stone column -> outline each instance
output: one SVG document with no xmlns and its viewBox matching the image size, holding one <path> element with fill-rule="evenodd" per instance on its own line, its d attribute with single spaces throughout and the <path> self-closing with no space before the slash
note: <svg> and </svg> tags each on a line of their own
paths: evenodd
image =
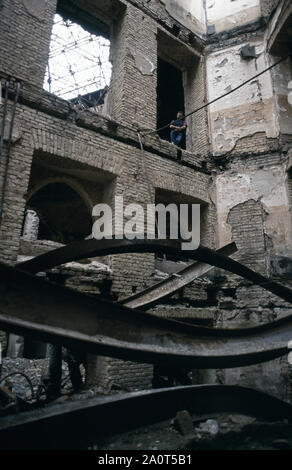
<svg viewBox="0 0 292 470">
<path fill-rule="evenodd" d="M 32 240 L 37 240 L 38 236 L 39 224 L 39 218 L 36 212 L 33 210 L 28 209 L 26 212 L 24 226 L 23 233 L 23 237 L 24 239 L 34 241 Z"/>
</svg>

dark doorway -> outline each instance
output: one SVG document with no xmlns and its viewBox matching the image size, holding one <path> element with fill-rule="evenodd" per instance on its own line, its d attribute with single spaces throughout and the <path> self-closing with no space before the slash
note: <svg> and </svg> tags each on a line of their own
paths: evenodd
<svg viewBox="0 0 292 470">
<path fill-rule="evenodd" d="M 66 244 L 76 240 L 83 239 L 91 233 L 92 227 L 92 219 L 89 210 L 77 192 L 64 183 L 57 182 L 48 184 L 34 194 L 29 201 L 28 206 L 37 212 L 40 220 L 38 236 L 38 240 L 50 240 L 61 243 Z"/>
<path fill-rule="evenodd" d="M 157 85 L 157 128 L 161 127 L 175 119 L 178 111 L 184 111 L 184 93 L 182 72 L 177 68 L 162 59 L 158 56 Z M 168 128 L 159 132 L 159 136 L 165 140 L 170 140 L 170 129 Z M 181 147 L 185 149 L 185 137 Z"/>
</svg>

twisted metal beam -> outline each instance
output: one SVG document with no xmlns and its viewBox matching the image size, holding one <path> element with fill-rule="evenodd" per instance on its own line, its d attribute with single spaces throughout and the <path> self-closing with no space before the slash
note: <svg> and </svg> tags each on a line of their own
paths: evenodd
<svg viewBox="0 0 292 470">
<path fill-rule="evenodd" d="M 181 240 L 153 240 L 141 239 L 129 240 L 125 239 L 121 240 L 113 239 L 114 240 L 105 239 L 101 240 L 91 239 L 71 243 L 64 247 L 59 248 L 17 265 L 22 270 L 33 273 L 46 270 L 64 263 L 71 261 L 76 261 L 81 259 L 112 254 L 135 253 L 152 253 L 172 255 L 176 255 L 180 254 L 181 259 L 192 259 L 226 270 L 242 277 L 262 287 L 268 291 L 289 302 L 292 303 L 292 290 L 261 275 L 240 263 L 209 248 L 201 246 L 196 250 L 188 251 L 181 249 Z"/>
<path fill-rule="evenodd" d="M 100 437 L 163 421 L 173 418 L 178 410 L 185 409 L 197 416 L 201 416 L 225 412 L 245 414 L 268 421 L 273 421 L 281 419 L 292 419 L 292 406 L 274 397 L 262 392 L 239 386 L 217 385 L 196 385 L 194 386 L 178 387 L 131 393 L 115 396 L 52 405 L 48 408 L 34 410 L 0 418 L 0 449 L 67 449 L 86 448 L 90 445 L 95 444 Z"/>
<path fill-rule="evenodd" d="M 166 279 L 138 293 L 124 299 L 119 302 L 121 304 L 131 308 L 147 309 L 151 308 L 180 289 L 186 286 L 201 276 L 213 269 L 213 266 L 200 262 L 195 262 L 171 275 Z M 236 252 L 237 250 L 236 244 L 233 242 L 215 251 L 226 256 L 227 256 Z"/>
<path fill-rule="evenodd" d="M 292 315 L 270 323 L 251 328 L 241 329 L 217 329 L 187 325 L 177 321 L 167 320 L 94 297 L 49 282 L 1 263 L 0 268 L 0 329 L 22 335 L 27 334 L 42 341 L 86 350 L 93 353 L 137 362 L 173 365 L 191 368 L 224 368 L 244 366 L 270 360 L 288 353 L 288 343 L 292 337 Z"/>
</svg>

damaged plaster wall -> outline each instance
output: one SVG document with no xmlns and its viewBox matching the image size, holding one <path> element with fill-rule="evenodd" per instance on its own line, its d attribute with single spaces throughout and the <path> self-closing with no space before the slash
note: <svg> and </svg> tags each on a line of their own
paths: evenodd
<svg viewBox="0 0 292 470">
<path fill-rule="evenodd" d="M 206 12 L 208 25 L 214 27 L 216 33 L 229 30 L 238 27 L 257 21 L 261 17 L 260 0 L 238 0 L 234 1 L 230 0 L 206 0 Z"/>
<path fill-rule="evenodd" d="M 112 117 L 124 125 L 111 124 L 105 132 L 106 121 L 90 112 L 75 114 L 63 101 L 35 90 L 41 90 L 49 47 L 49 34 L 56 1 L 48 0 L 48 10 L 43 23 L 26 6 L 36 6 L 38 2 L 31 0 L 7 0 L 0 16 L 1 38 L 4 52 L 3 65 L 5 72 L 27 80 L 22 91 L 25 99 L 17 106 L 14 139 L 11 154 L 0 247 L 4 261 L 13 262 L 20 256 L 35 254 L 47 241 L 29 242 L 20 236 L 29 185 L 57 174 L 65 181 L 70 174 L 93 202 L 102 200 L 97 173 L 108 177 L 104 194 L 110 203 L 115 196 L 123 195 L 125 203 L 147 204 L 157 188 L 195 197 L 208 204 L 209 168 L 217 170 L 214 160 L 201 159 L 200 153 L 209 150 L 208 130 L 205 124 L 205 110 L 192 116 L 188 126 L 193 132 L 193 153 L 181 151 L 181 161 L 170 143 L 153 137 L 145 153 L 152 186 L 149 194 L 147 179 L 141 170 L 141 154 L 135 134 L 128 125 L 154 128 L 156 123 L 157 33 L 162 23 L 180 38 L 176 46 L 170 46 L 171 54 L 182 61 L 181 46 L 182 31 L 172 18 L 188 26 L 193 31 L 205 31 L 205 0 L 156 0 L 139 2 L 160 6 L 163 13 L 170 12 L 172 19 L 148 14 L 142 9 L 133 7 L 137 2 L 122 2 L 128 7 L 115 17 L 111 35 L 113 67 L 112 86 Z M 245 159 L 246 165 L 254 163 L 254 169 L 239 169 L 234 162 L 236 171 L 217 176 L 213 202 L 204 217 L 202 241 L 208 246 L 213 246 L 213 234 L 217 229 L 218 247 L 228 243 L 233 237 L 240 247 L 241 261 L 261 272 L 265 269 L 266 244 L 275 255 L 285 255 L 291 244 L 291 213 L 289 207 L 286 169 L 277 164 L 267 167 L 268 155 L 261 154 L 257 161 L 252 152 L 260 152 L 253 142 L 254 133 L 262 133 L 270 138 L 278 136 L 279 128 L 271 76 L 266 74 L 244 88 L 213 105 L 210 112 L 210 134 L 215 153 L 222 154 L 232 150 L 239 141 L 245 146 L 249 145 L 252 153 Z M 258 288 L 226 276 L 220 281 L 214 276 L 214 286 L 193 285 L 184 290 L 184 304 L 178 296 L 174 303 L 160 310 L 164 316 L 173 316 L 174 310 L 189 318 L 221 319 L 224 327 L 242 324 L 242 320 L 271 321 L 280 313 L 287 311 L 278 300 L 277 307 L 269 306 L 269 297 Z M 205 63 L 202 57 L 197 70 L 188 63 L 190 55 L 185 55 L 186 85 L 186 98 L 190 110 L 224 93 L 269 65 L 265 52 L 264 40 L 246 35 L 256 47 L 257 60 L 244 61 L 239 51 L 243 45 L 228 48 L 221 41 L 215 46 L 223 49 L 208 56 L 208 77 L 209 97 L 205 96 Z M 90 293 L 96 293 L 96 283 L 109 280 L 112 299 L 117 299 L 143 289 L 155 280 L 155 258 L 150 254 L 130 254 L 110 257 L 110 271 L 106 268 L 99 272 L 91 266 L 68 266 L 60 274 L 69 276 L 67 285 Z M 222 25 L 221 18 L 226 15 L 226 30 L 230 30 L 256 20 L 257 1 L 209 0 L 208 5 L 218 31 Z M 152 367 L 102 358 L 95 379 L 113 380 L 119 383 L 149 386 L 152 378 Z M 269 366 L 267 377 L 259 366 L 255 366 L 256 374 L 244 377 L 246 369 L 238 368 L 234 373 L 225 372 L 226 383 L 242 383 L 278 394 L 279 370 Z M 36 154 L 44 161 L 42 168 L 36 168 Z M 218 211 L 218 229 L 215 213 L 215 204 Z M 14 15 L 10 2 L 19 13 Z M 188 30 L 183 37 L 193 36 Z M 112 2 L 97 2 L 106 5 Z"/>
<path fill-rule="evenodd" d="M 289 210 L 289 197 L 286 185 L 286 181 L 287 175 L 284 167 L 280 166 L 272 166 L 264 169 L 241 171 L 237 173 L 232 171 L 216 177 L 216 193 L 218 217 L 218 246 L 222 246 L 232 241 L 232 228 L 229 222 L 229 216 L 232 209 L 251 200 L 260 203 L 263 215 L 262 226 L 263 233 L 269 241 L 272 252 L 276 254 L 282 254 L 291 251 L 292 239 L 292 231 L 291 214 Z M 249 237 L 253 237 L 253 226 Z"/>
<path fill-rule="evenodd" d="M 268 72 L 238 90 L 213 104 L 209 108 L 210 134 L 213 152 L 216 156 L 233 150 L 238 140 L 244 137 L 253 135 L 260 132 L 264 132 L 268 138 L 274 138 L 278 136 L 278 121 L 271 76 Z M 243 60 L 240 51 L 244 44 L 229 48 L 210 54 L 207 58 L 207 69 L 208 99 L 212 100 L 224 94 L 269 66 L 268 59 L 264 52 L 264 44 L 258 41 L 248 43 L 255 46 L 256 59 Z"/>
<path fill-rule="evenodd" d="M 161 0 L 164 4 L 167 11 L 172 17 L 188 28 L 192 31 L 199 34 L 206 33 L 206 18 L 204 6 L 205 0 Z"/>
<path fill-rule="evenodd" d="M 33 16 L 41 20 L 45 19 L 44 18 L 47 4 L 47 0 L 22 0 L 23 4 L 29 13 Z"/>
</svg>

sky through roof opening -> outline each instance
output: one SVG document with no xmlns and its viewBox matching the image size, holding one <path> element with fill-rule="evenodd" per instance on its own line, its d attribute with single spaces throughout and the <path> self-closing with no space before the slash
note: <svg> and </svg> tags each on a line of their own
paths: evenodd
<svg viewBox="0 0 292 470">
<path fill-rule="evenodd" d="M 109 86 L 112 66 L 109 60 L 110 46 L 110 41 L 101 36 L 97 36 L 88 32 L 78 24 L 68 20 L 64 20 L 60 15 L 56 14 L 54 20 L 51 38 L 49 57 L 44 83 L 44 89 L 64 99 L 69 100 L 95 92 Z"/>
</svg>

